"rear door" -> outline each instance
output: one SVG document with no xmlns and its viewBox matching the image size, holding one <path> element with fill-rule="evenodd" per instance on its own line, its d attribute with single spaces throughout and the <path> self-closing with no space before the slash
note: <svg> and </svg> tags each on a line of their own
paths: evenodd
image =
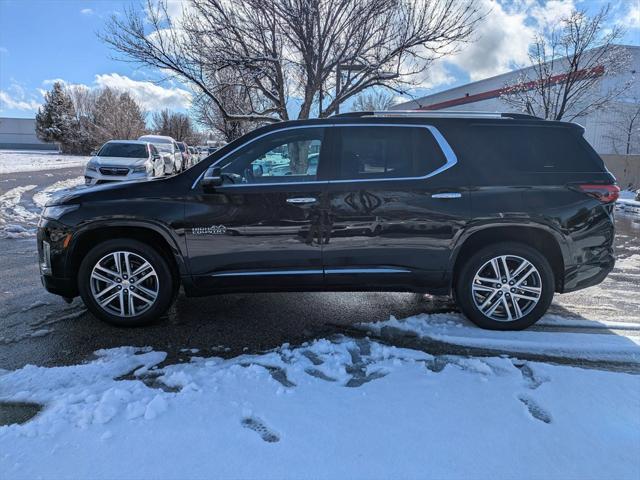
<svg viewBox="0 0 640 480">
<path fill-rule="evenodd" d="M 328 186 L 329 214 L 323 248 L 326 284 L 329 289 L 394 289 L 433 290 L 446 287 L 446 273 L 453 241 L 469 218 L 469 192 L 456 169 L 457 157 L 438 130 L 432 126 L 392 124 L 353 124 L 337 126 L 331 129 L 334 176 Z"/>
<path fill-rule="evenodd" d="M 306 128 L 302 126 L 273 132 L 256 139 L 219 162 L 223 172 L 224 184 L 208 194 L 197 187 L 193 196 L 186 204 L 186 234 L 192 271 L 196 285 L 202 288 L 223 291 L 227 289 L 265 290 L 292 289 L 321 289 L 323 285 L 322 258 L 322 247 L 318 240 L 321 230 L 323 198 L 326 194 L 326 184 L 321 173 L 325 129 L 321 127 Z"/>
</svg>

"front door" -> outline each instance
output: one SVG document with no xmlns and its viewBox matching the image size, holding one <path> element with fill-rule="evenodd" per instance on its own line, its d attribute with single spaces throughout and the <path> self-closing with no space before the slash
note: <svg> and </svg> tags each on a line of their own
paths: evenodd
<svg viewBox="0 0 640 480">
<path fill-rule="evenodd" d="M 282 289 L 321 289 L 323 281 L 322 248 L 319 238 L 323 220 L 322 206 L 327 184 L 321 177 L 322 168 L 324 127 L 290 127 L 259 136 L 217 163 L 222 169 L 224 184 L 207 194 L 197 185 L 193 197 L 186 202 L 186 236 L 191 268 L 195 286 L 205 290 L 221 291 L 239 289 L 268 291 Z"/>
<path fill-rule="evenodd" d="M 328 288 L 361 290 L 382 289 L 437 291 L 447 286 L 446 273 L 454 240 L 469 217 L 469 195 L 455 167 L 457 159 L 436 128 L 422 125 L 388 124 L 336 125 L 330 132 L 334 145 L 334 177 L 328 187 L 329 214 L 328 237 L 324 239 L 323 252 L 325 268 L 325 280 Z"/>
</svg>

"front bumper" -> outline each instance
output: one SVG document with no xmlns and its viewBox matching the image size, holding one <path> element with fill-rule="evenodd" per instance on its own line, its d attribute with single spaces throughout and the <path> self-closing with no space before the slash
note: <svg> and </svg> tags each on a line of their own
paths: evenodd
<svg viewBox="0 0 640 480">
<path fill-rule="evenodd" d="M 76 280 L 68 277 L 67 261 L 68 245 L 65 241 L 71 232 L 68 228 L 57 221 L 41 218 L 37 235 L 37 243 L 41 282 L 47 291 L 68 298 L 72 298 L 78 295 Z"/>
<path fill-rule="evenodd" d="M 90 186 L 112 182 L 133 181 L 142 181 L 152 179 L 152 174 L 146 172 L 134 173 L 130 172 L 126 175 L 107 175 L 103 174 L 99 171 L 86 170 L 84 175 L 85 181 L 85 185 Z"/>
</svg>

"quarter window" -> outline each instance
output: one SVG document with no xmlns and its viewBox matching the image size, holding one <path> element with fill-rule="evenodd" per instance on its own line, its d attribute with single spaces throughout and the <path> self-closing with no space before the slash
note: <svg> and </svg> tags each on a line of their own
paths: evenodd
<svg viewBox="0 0 640 480">
<path fill-rule="evenodd" d="M 237 183 L 254 184 L 311 181 L 316 181 L 324 133 L 324 128 L 302 128 L 282 131 L 267 136 L 263 139 L 251 143 L 231 159 L 222 169 L 226 183 Z"/>
<path fill-rule="evenodd" d="M 445 163 L 444 155 L 429 130 L 423 127 L 387 126 L 362 126 L 338 127 L 337 144 L 337 149 L 339 165 L 338 174 L 340 179 L 366 179 L 420 177 L 432 172 Z"/>
</svg>

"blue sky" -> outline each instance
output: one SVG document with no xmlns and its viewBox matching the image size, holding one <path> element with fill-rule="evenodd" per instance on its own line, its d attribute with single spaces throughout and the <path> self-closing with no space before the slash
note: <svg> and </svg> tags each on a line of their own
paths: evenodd
<svg viewBox="0 0 640 480">
<path fill-rule="evenodd" d="M 166 107 L 187 111 L 190 103 L 190 95 L 187 87 L 174 83 L 151 83 L 161 79 L 160 73 L 114 59 L 114 53 L 97 37 L 97 33 L 103 30 L 107 19 L 133 3 L 128 0 L 0 0 L 0 116 L 33 117 L 42 99 L 42 92 L 51 87 L 52 80 L 61 79 L 68 83 L 86 85 L 90 87 L 110 86 L 128 90 L 151 111 Z M 492 10 L 488 19 L 478 32 L 478 40 L 450 59 L 436 63 L 426 77 L 421 79 L 420 93 L 442 90 L 470 80 L 476 80 L 507 71 L 526 62 L 526 49 L 532 34 L 557 22 L 558 18 L 575 6 L 594 11 L 607 2 L 599 0 L 479 0 Z M 623 43 L 640 45 L 640 0 L 618 0 L 612 2 L 612 23 L 619 23 L 628 30 Z M 172 12 L 179 12 L 182 0 L 170 0 Z"/>
</svg>

